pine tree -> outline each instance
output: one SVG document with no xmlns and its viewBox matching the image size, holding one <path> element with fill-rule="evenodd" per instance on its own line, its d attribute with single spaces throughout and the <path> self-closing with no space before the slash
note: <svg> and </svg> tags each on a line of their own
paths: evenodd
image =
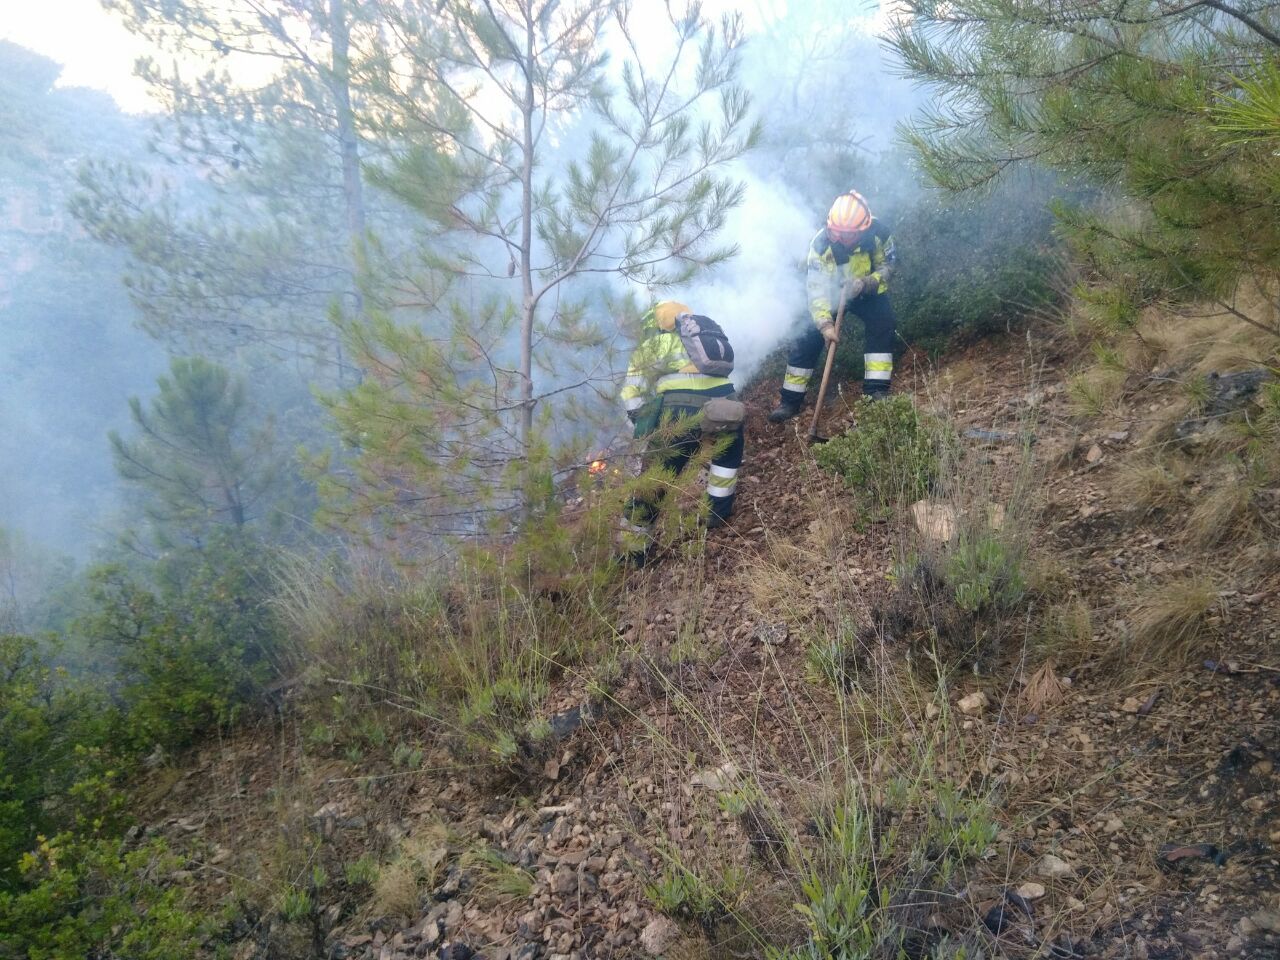
<svg viewBox="0 0 1280 960">
<path fill-rule="evenodd" d="M 1272 143 L 1234 133 L 1231 122 L 1280 63 L 1280 9 L 1272 2 L 1214 0 L 1177 6 L 1158 0 L 1068 0 L 1064 3 L 1042 0 L 907 0 L 893 28 L 892 41 L 911 75 L 936 87 L 938 105 L 904 130 L 933 179 L 957 191 L 986 184 L 1014 165 L 1038 161 L 1108 189 L 1112 210 L 1060 209 L 1067 233 L 1110 279 L 1129 305 L 1120 318 L 1136 316 L 1134 306 L 1166 295 L 1185 300 L 1209 300 L 1245 321 L 1269 329 L 1275 320 L 1243 311 L 1235 299 L 1242 286 L 1274 293 L 1280 261 L 1280 186 Z"/>
<path fill-rule="evenodd" d="M 290 0 L 281 4 L 251 0 L 105 0 L 131 31 L 148 41 L 157 54 L 140 62 L 138 70 L 167 111 L 154 136 L 155 148 L 179 173 L 172 178 L 102 157 L 86 167 L 75 212 L 95 236 L 126 248 L 132 256 L 131 286 L 148 330 L 181 351 L 194 349 L 226 355 L 249 344 L 265 344 L 276 352 L 341 366 L 336 336 L 325 320 L 329 305 L 336 297 L 350 309 L 360 306 L 355 276 L 367 226 L 373 217 L 361 168 L 366 152 L 380 150 L 360 118 L 364 49 L 378 28 L 374 5 L 366 0 Z"/>
<path fill-rule="evenodd" d="M 263 520 L 279 482 L 279 459 L 275 454 L 269 425 L 253 429 L 244 383 L 222 367 L 198 357 L 173 359 L 169 376 L 157 379 L 159 391 L 147 408 L 139 398 L 132 398 L 129 405 L 137 436 L 127 439 L 113 431 L 109 438 L 119 475 L 134 487 L 154 539 L 161 548 L 181 543 L 200 545 L 217 529 L 243 530 L 249 525 Z"/>
<path fill-rule="evenodd" d="M 617 0 L 446 0 L 405 5 L 388 14 L 397 45 L 381 48 L 396 83 L 383 91 L 389 140 L 404 144 L 403 151 L 371 172 L 373 182 L 436 225 L 418 272 L 372 279 L 366 294 L 366 314 L 344 320 L 347 341 L 367 375 L 360 387 L 333 403 L 333 412 L 359 455 L 354 475 L 341 483 L 389 522 L 434 525 L 438 519 L 532 503 L 544 491 L 566 405 L 581 391 L 613 392 L 617 373 L 607 346 L 620 336 L 616 324 L 605 323 L 609 276 L 653 289 L 671 286 L 733 255 L 736 247 L 714 242 L 728 211 L 742 199 L 741 185 L 717 171 L 757 141 L 746 92 L 734 82 L 743 28 L 735 16 L 712 24 L 697 5 L 661 4 L 668 28 L 655 55 L 652 38 L 654 5 L 644 7 L 644 43 L 637 35 L 641 11 Z M 628 54 L 613 73 L 604 49 L 607 34 Z"/>
</svg>

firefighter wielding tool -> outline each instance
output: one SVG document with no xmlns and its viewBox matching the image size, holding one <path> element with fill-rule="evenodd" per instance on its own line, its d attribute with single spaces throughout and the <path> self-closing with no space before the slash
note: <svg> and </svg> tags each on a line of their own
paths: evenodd
<svg viewBox="0 0 1280 960">
<path fill-rule="evenodd" d="M 806 288 L 811 325 L 792 343 L 780 389 L 778 406 L 766 417 L 770 423 L 782 423 L 799 415 L 824 347 L 838 339 L 835 319 L 840 305 L 846 318 L 852 317 L 862 322 L 865 339 L 863 394 L 873 400 L 887 395 L 891 386 L 896 320 L 888 293 L 889 279 L 895 271 L 897 260 L 892 236 L 887 226 L 871 215 L 867 200 L 852 190 L 835 199 L 824 227 L 811 239 L 806 260 Z M 828 353 L 827 373 L 832 368 Z"/>
<path fill-rule="evenodd" d="M 851 297 L 851 285 L 847 283 L 842 286 L 840 305 L 834 323 L 834 336 L 827 344 L 826 358 L 808 436 L 809 443 L 825 443 L 829 439 L 819 435 L 818 429 L 835 356 L 847 303 Z"/>
</svg>

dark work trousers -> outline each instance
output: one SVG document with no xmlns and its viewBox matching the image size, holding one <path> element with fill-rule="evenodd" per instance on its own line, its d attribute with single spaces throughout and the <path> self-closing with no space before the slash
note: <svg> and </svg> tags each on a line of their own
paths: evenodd
<svg viewBox="0 0 1280 960">
<path fill-rule="evenodd" d="M 841 336 L 848 335 L 850 316 L 855 316 L 864 323 L 865 341 L 863 394 L 874 397 L 889 393 L 892 375 L 892 355 L 896 334 L 896 319 L 889 296 L 885 293 L 866 296 L 847 302 Z M 825 341 L 816 326 L 809 324 L 806 330 L 792 345 L 781 390 L 783 403 L 801 403 L 812 378 Z"/>
<path fill-rule="evenodd" d="M 704 444 L 712 444 L 721 449 L 712 456 L 708 471 L 706 496 L 711 526 L 716 526 L 727 520 L 733 511 L 739 471 L 743 462 L 745 447 L 744 429 L 741 425 L 734 432 L 705 435 L 698 425 L 682 430 L 681 423 L 694 417 L 702 410 L 697 396 L 686 392 L 664 399 L 661 415 L 661 427 L 650 438 L 645 457 L 646 469 L 656 464 L 678 477 Z M 628 504 L 622 526 L 625 539 L 631 549 L 643 549 L 642 544 L 647 544 L 664 492 L 660 487 L 642 494 L 638 493 Z M 733 396 L 732 388 L 706 391 L 707 399 L 716 396 Z M 693 403 L 681 403 L 680 399 L 693 399 Z"/>
</svg>

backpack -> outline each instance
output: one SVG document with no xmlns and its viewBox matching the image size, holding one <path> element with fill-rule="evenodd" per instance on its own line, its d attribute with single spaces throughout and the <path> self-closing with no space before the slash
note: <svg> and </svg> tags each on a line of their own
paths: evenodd
<svg viewBox="0 0 1280 960">
<path fill-rule="evenodd" d="M 734 369 L 734 351 L 721 326 L 708 317 L 684 312 L 676 317 L 675 328 L 692 362 L 700 374 L 708 376 L 727 377 Z"/>
</svg>

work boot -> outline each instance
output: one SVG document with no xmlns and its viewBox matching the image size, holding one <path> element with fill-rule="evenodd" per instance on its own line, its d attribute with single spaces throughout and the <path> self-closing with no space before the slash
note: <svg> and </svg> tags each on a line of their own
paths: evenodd
<svg viewBox="0 0 1280 960">
<path fill-rule="evenodd" d="M 724 498 L 713 498 L 709 496 L 705 497 L 707 503 L 706 526 L 707 530 L 714 530 L 724 526 L 728 523 L 733 507 L 734 495 Z"/>
<path fill-rule="evenodd" d="M 621 552 L 615 555 L 614 560 L 620 567 L 630 570 L 639 570 L 644 568 L 652 557 L 651 551 L 648 547 L 644 549 Z"/>
<path fill-rule="evenodd" d="M 769 413 L 768 418 L 769 422 L 774 423 L 781 423 L 789 420 L 799 415 L 802 409 L 802 401 L 791 401 L 783 398 L 775 409 Z"/>
</svg>

